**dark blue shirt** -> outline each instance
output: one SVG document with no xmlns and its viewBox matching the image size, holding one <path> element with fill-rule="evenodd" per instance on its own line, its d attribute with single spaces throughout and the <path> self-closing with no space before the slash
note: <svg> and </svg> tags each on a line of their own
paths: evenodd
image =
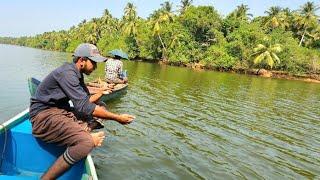
<svg viewBox="0 0 320 180">
<path fill-rule="evenodd" d="M 37 89 L 35 95 L 31 99 L 30 112 L 30 116 L 33 117 L 43 110 L 47 109 L 51 107 L 56 107 L 72 111 L 68 101 L 71 100 L 73 104 L 75 111 L 80 114 L 87 115 L 92 115 L 96 105 L 94 103 L 90 103 L 89 100 L 90 95 L 88 90 L 84 82 L 83 74 L 79 72 L 79 71 L 74 63 L 65 63 L 65 64 L 52 71 L 40 84 Z"/>
</svg>

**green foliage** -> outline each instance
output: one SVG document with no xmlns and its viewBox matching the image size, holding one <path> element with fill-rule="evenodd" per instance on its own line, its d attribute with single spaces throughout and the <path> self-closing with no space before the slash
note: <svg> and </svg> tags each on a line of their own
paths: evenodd
<svg viewBox="0 0 320 180">
<path fill-rule="evenodd" d="M 228 54 L 226 49 L 225 48 L 221 46 L 217 46 L 213 45 L 214 46 L 209 47 L 205 54 L 204 58 L 201 62 L 202 64 L 203 62 L 206 66 L 221 70 L 229 70 L 233 68 L 236 63 L 236 59 Z"/>
<path fill-rule="evenodd" d="M 208 42 L 210 38 L 210 36 L 208 36 L 208 32 L 212 29 L 215 29 L 220 30 L 221 28 L 222 19 L 221 17 L 214 8 L 215 7 L 207 6 L 201 6 L 197 7 L 193 6 L 188 7 L 180 17 L 180 21 L 183 25 L 191 34 L 195 39 L 198 42 Z"/>
<path fill-rule="evenodd" d="M 243 63 L 249 65 L 250 65 L 250 60 L 251 56 L 253 53 L 253 49 L 257 43 L 258 44 L 263 43 L 263 39 L 267 36 L 266 35 L 261 29 L 260 24 L 256 23 L 252 23 L 250 24 L 245 22 L 241 23 L 240 23 L 238 28 L 236 29 L 226 37 L 227 41 L 229 42 L 226 46 L 227 51 L 229 52 L 232 57 L 235 57 Z"/>
<path fill-rule="evenodd" d="M 74 52 L 74 51 L 79 44 L 81 44 L 81 41 L 79 40 L 72 40 L 68 45 L 67 49 L 66 47 L 66 52 L 70 52 L 70 53 Z"/>
<path fill-rule="evenodd" d="M 108 36 L 104 36 L 98 41 L 97 45 L 100 51 L 103 55 L 107 56 L 109 55 L 108 52 L 114 49 L 120 49 L 126 52 L 127 52 L 128 49 L 125 40 L 126 42 L 126 39 L 124 35 L 120 35 L 116 33 L 115 34 L 111 34 Z"/>
<path fill-rule="evenodd" d="M 202 63 L 207 67 L 222 70 L 227 70 L 240 68 L 245 69 L 255 67 L 271 68 L 275 70 L 286 71 L 296 74 L 307 73 L 320 73 L 320 27 L 317 12 L 320 7 L 310 1 L 302 5 L 299 10 L 293 11 L 287 8 L 273 7 L 265 11 L 266 15 L 252 19 L 247 5 L 241 5 L 224 18 L 211 6 L 192 6 L 192 0 L 181 0 L 178 12 L 173 12 L 170 1 L 165 2 L 146 19 L 139 17 L 134 4 L 129 2 L 124 9 L 123 17 L 118 19 L 113 17 L 106 8 L 101 17 L 85 20 L 67 30 L 47 32 L 31 37 L 12 38 L 8 37 L 0 37 L 0 43 L 21 45 L 50 50 L 72 52 L 80 43 L 89 42 L 97 45 L 103 55 L 108 55 L 109 50 L 118 49 L 128 52 L 130 59 L 140 58 L 146 60 L 162 60 L 174 64 Z"/>
<path fill-rule="evenodd" d="M 128 52 L 129 57 L 131 58 L 135 58 L 139 56 L 139 50 L 136 38 L 133 36 L 131 35 L 125 38 L 125 40 L 126 48 Z"/>
<path fill-rule="evenodd" d="M 242 4 L 238 6 L 237 7 L 233 12 L 231 12 L 228 16 L 228 18 L 237 19 L 235 20 L 242 21 L 248 21 L 253 15 L 249 13 L 248 14 L 249 9 L 247 5 Z"/>
<path fill-rule="evenodd" d="M 319 71 L 319 67 L 320 53 L 316 50 L 305 48 L 299 47 L 299 40 L 294 38 L 293 34 L 294 33 L 278 29 L 280 30 L 275 30 L 270 33 L 270 37 L 272 42 L 282 44 L 283 52 L 279 53 L 279 57 L 281 60 L 281 62 L 275 66 L 275 69 L 286 71 L 296 74 L 306 73 L 311 71 L 315 72 Z"/>
<path fill-rule="evenodd" d="M 161 58 L 161 48 L 158 48 L 161 46 L 159 41 L 156 39 L 158 38 L 153 35 L 152 23 L 143 21 L 141 21 L 138 26 L 137 42 L 140 54 L 139 53 L 139 57 L 146 59 L 152 60 Z"/>
</svg>

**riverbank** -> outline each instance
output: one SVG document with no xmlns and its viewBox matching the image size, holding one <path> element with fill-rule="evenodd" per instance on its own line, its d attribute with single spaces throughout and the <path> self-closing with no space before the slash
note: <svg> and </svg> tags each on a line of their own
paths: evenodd
<svg viewBox="0 0 320 180">
<path fill-rule="evenodd" d="M 136 59 L 131 59 L 134 61 L 140 61 L 152 63 L 158 63 L 162 65 L 167 65 L 184 67 L 189 68 L 196 70 L 207 70 L 224 72 L 235 73 L 244 74 L 263 77 L 268 78 L 273 78 L 282 79 L 295 80 L 309 82 L 315 83 L 319 83 L 320 85 L 320 74 L 292 74 L 288 72 L 282 71 L 276 71 L 274 70 L 272 71 L 264 69 L 241 69 L 241 68 L 229 70 L 230 71 L 223 69 L 217 69 L 209 67 L 207 67 L 204 65 L 200 63 L 189 63 L 185 64 L 181 63 L 177 63 L 167 62 L 161 60 L 142 58 L 140 57 Z M 29 46 L 14 45 L 14 46 L 27 47 Z M 60 51 L 49 50 L 45 50 L 48 51 L 58 52 Z M 42 48 L 34 48 L 36 49 L 40 49 Z M 32 48 L 34 47 L 30 47 L 28 48 Z"/>
<path fill-rule="evenodd" d="M 320 85 L 320 74 L 298 74 L 300 75 L 294 74 L 290 74 L 289 72 L 281 71 L 274 71 L 263 69 L 233 69 L 228 71 L 226 70 L 221 70 L 208 67 L 207 67 L 202 64 L 198 63 L 178 64 L 167 62 L 159 61 L 159 64 L 165 65 L 180 66 L 190 68 L 196 70 L 210 70 L 215 71 L 226 72 L 244 74 L 269 78 L 274 78 L 292 80 L 304 81 L 306 82 L 319 83 Z"/>
</svg>

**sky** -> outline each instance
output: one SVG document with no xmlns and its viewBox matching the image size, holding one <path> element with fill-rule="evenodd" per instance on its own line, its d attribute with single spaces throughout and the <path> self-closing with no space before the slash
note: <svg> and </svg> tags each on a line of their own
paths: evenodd
<svg viewBox="0 0 320 180">
<path fill-rule="evenodd" d="M 89 20 L 94 17 L 101 17 L 103 13 L 104 9 L 108 9 L 114 17 L 122 17 L 124 8 L 128 2 L 132 2 L 137 8 L 138 15 L 144 18 L 148 17 L 154 10 L 159 8 L 161 3 L 165 2 L 165 0 L 84 0 L 53 0 L 49 1 L 45 0 L 0 0 L 0 37 L 10 37 L 31 36 L 45 32 L 53 31 L 66 30 L 72 26 L 78 24 L 85 19 Z M 214 6 L 217 11 L 223 16 L 225 16 L 236 8 L 239 4 L 246 4 L 250 8 L 249 13 L 253 14 L 253 16 L 262 16 L 269 7 L 273 6 L 288 7 L 293 10 L 297 9 L 302 5 L 308 1 L 306 0 L 193 0 L 193 5 L 207 5 Z M 177 9 L 180 4 L 180 0 L 168 0 L 173 3 L 174 10 Z M 320 5 L 320 0 L 312 0 L 318 5 Z"/>
</svg>

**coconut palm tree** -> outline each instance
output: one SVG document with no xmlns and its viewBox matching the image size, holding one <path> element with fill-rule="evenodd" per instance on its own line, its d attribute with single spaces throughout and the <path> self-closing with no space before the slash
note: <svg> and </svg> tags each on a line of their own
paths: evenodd
<svg viewBox="0 0 320 180">
<path fill-rule="evenodd" d="M 177 32 L 174 32 L 171 37 L 171 41 L 168 46 L 170 48 L 174 48 L 177 44 L 179 47 L 180 43 L 180 40 L 184 38 L 184 37 L 181 33 Z"/>
<path fill-rule="evenodd" d="M 318 27 L 313 28 L 305 34 L 308 38 L 307 37 L 304 41 L 304 44 L 307 46 L 312 46 L 313 43 L 320 40 L 320 26 L 316 26 Z"/>
<path fill-rule="evenodd" d="M 92 44 L 96 44 L 98 40 L 96 36 L 94 34 L 90 33 L 87 37 L 86 35 L 86 41 Z"/>
<path fill-rule="evenodd" d="M 182 0 L 180 1 L 181 3 L 180 9 L 181 7 L 180 11 L 182 15 L 183 14 L 187 8 L 191 6 L 193 1 L 194 0 Z"/>
<path fill-rule="evenodd" d="M 286 13 L 287 12 L 282 11 L 280 12 L 274 16 L 270 16 L 266 17 L 264 24 L 267 27 L 272 27 L 270 28 L 274 29 L 279 27 L 283 29 L 286 29 L 291 25 L 289 24 L 290 20 Z"/>
<path fill-rule="evenodd" d="M 127 23 L 126 21 L 123 27 L 124 27 L 124 33 L 127 35 L 135 37 L 137 34 L 137 21 L 128 21 Z"/>
<path fill-rule="evenodd" d="M 267 10 L 264 12 L 270 17 L 274 17 L 278 15 L 282 10 L 282 8 L 278 6 L 273 6 L 271 7 Z"/>
<path fill-rule="evenodd" d="M 124 18 L 123 16 L 124 23 L 123 25 L 125 34 L 130 35 L 131 37 L 131 35 L 135 37 L 137 33 L 137 22 L 138 18 L 137 16 L 136 7 L 132 4 L 134 3 L 128 3 L 124 10 Z"/>
<path fill-rule="evenodd" d="M 282 50 L 282 48 L 280 44 L 272 44 L 269 42 L 267 42 L 267 45 L 261 44 L 259 44 L 253 49 L 254 53 L 252 56 L 254 57 L 253 62 L 256 66 L 256 64 L 266 63 L 272 70 L 273 65 L 276 63 L 280 63 L 280 60 L 277 54 L 278 52 L 279 54 Z"/>
<path fill-rule="evenodd" d="M 249 13 L 248 14 L 249 9 L 247 5 L 242 4 L 239 6 L 237 6 L 236 10 L 233 11 L 230 15 L 235 18 L 241 20 L 243 20 L 248 21 L 252 16 L 253 18 L 253 15 Z"/>
<path fill-rule="evenodd" d="M 153 35 L 158 37 L 162 46 L 162 54 L 163 58 L 165 58 L 166 48 L 166 46 L 163 41 L 160 35 L 161 33 L 161 24 L 168 21 L 171 22 L 173 21 L 174 16 L 172 10 L 172 3 L 171 3 L 168 1 L 165 2 L 160 5 L 163 6 L 159 9 L 161 10 L 156 11 L 154 15 L 152 15 L 152 19 L 151 22 L 153 25 Z"/>
<path fill-rule="evenodd" d="M 113 26 L 115 25 L 113 21 L 113 18 L 108 9 L 105 9 L 103 15 L 101 19 L 101 28 L 102 34 L 106 33 L 107 32 L 109 33 L 116 28 Z"/>
<path fill-rule="evenodd" d="M 96 44 L 99 40 L 101 36 L 101 24 L 99 19 L 95 18 L 93 18 L 93 19 L 84 25 L 80 27 L 79 34 L 79 39 L 84 40 L 87 42 L 94 44 Z"/>
<path fill-rule="evenodd" d="M 161 4 L 161 9 L 167 12 L 170 12 L 171 14 L 172 10 L 172 3 L 168 2 L 170 1 L 165 1 L 165 2 Z"/>
<path fill-rule="evenodd" d="M 295 18 L 296 24 L 300 30 L 301 38 L 299 44 L 299 46 L 301 46 L 304 40 L 305 36 L 308 32 L 309 28 L 311 30 L 316 27 L 316 26 L 318 22 L 318 17 L 316 14 L 316 13 L 320 8 L 320 7 L 314 4 L 314 2 L 308 2 L 305 4 L 299 9 L 300 15 L 296 15 Z"/>
<path fill-rule="evenodd" d="M 109 18 L 112 18 L 112 16 L 109 11 L 108 9 L 105 9 L 103 13 L 103 14 L 102 18 L 106 18 L 105 19 L 107 22 Z"/>
<path fill-rule="evenodd" d="M 160 16 L 163 16 L 167 18 L 167 20 L 173 21 L 174 17 L 174 15 L 172 9 L 172 3 L 171 3 L 167 1 L 162 4 L 160 5 L 162 6 L 160 10 Z"/>
<path fill-rule="evenodd" d="M 78 25 L 77 30 L 74 31 L 73 34 L 74 32 L 74 37 L 77 39 L 82 41 L 85 40 L 85 36 L 87 35 L 86 30 L 87 25 L 88 27 L 88 23 L 86 19 L 85 19 L 80 23 Z"/>
<path fill-rule="evenodd" d="M 125 8 L 124 11 L 124 15 L 125 19 L 131 19 L 137 17 L 136 8 L 133 3 L 128 3 Z"/>
<path fill-rule="evenodd" d="M 166 47 L 160 35 L 161 33 L 161 25 L 163 22 L 170 21 L 170 22 L 174 20 L 173 19 L 171 15 L 170 17 L 170 13 L 167 13 L 162 11 L 159 15 L 153 18 L 151 22 L 153 25 L 153 35 L 158 37 L 162 46 L 162 58 L 164 58 L 165 60 Z"/>
<path fill-rule="evenodd" d="M 273 6 L 271 7 L 266 11 L 264 12 L 268 15 L 265 18 L 264 22 L 265 26 L 269 27 L 274 28 L 278 27 L 280 23 L 279 20 L 278 15 L 279 17 L 279 13 L 281 13 L 281 7 L 277 6 Z"/>
<path fill-rule="evenodd" d="M 78 27 L 84 26 L 87 22 L 87 20 L 85 19 L 81 21 L 78 25 Z"/>
<path fill-rule="evenodd" d="M 91 24 L 89 32 L 90 32 L 89 38 L 90 36 L 90 41 L 92 44 L 96 44 L 101 37 L 101 28 L 99 19 L 95 18 L 93 18 L 91 23 L 89 24 Z"/>
</svg>

